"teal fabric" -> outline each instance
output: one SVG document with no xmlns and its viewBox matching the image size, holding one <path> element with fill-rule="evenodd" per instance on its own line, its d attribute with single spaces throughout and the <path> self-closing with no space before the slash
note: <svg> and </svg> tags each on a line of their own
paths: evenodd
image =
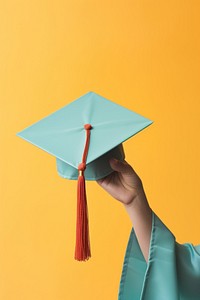
<svg viewBox="0 0 200 300">
<path fill-rule="evenodd" d="M 145 260 L 141 251 L 133 228 L 132 228 L 125 256 L 119 290 L 119 295 L 118 300 L 200 300 L 200 245 L 195 246 L 191 243 L 179 244 L 176 240 L 173 234 L 158 217 L 155 213 L 153 213 L 151 238 L 148 264 Z"/>
<path fill-rule="evenodd" d="M 89 92 L 67 105 L 39 121 L 32 125 L 17 133 L 18 136 L 47 152 L 57 158 L 57 167 L 60 175 L 66 178 L 76 179 L 78 166 L 82 161 L 82 157 L 85 145 L 86 135 L 84 125 L 88 123 L 92 125 L 91 135 L 88 154 L 86 162 L 88 166 L 91 162 L 90 170 L 86 179 L 92 180 L 96 180 L 103 177 L 110 172 L 109 163 L 106 155 L 104 160 L 100 159 L 101 163 L 95 161 L 114 149 L 125 141 L 153 123 L 152 121 L 97 94 L 93 92 Z M 115 149 L 113 154 L 117 154 Z"/>
<path fill-rule="evenodd" d="M 84 174 L 86 180 L 97 180 L 109 175 L 113 172 L 113 169 L 110 167 L 109 160 L 114 157 L 115 158 L 122 161 L 125 159 L 125 155 L 122 144 L 121 144 L 92 162 L 88 164 Z M 57 166 L 57 170 L 59 174 L 61 177 L 73 180 L 77 180 L 78 176 L 78 170 L 61 160 L 57 158 L 56 161 Z"/>
</svg>

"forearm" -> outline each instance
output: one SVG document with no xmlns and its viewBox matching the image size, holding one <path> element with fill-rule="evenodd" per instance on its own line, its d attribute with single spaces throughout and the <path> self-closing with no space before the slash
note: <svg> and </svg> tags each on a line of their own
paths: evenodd
<svg viewBox="0 0 200 300">
<path fill-rule="evenodd" d="M 133 202 L 129 205 L 124 205 L 125 208 L 130 218 L 133 225 L 136 236 L 142 252 L 146 261 L 148 261 L 148 259 L 150 243 L 152 224 L 152 211 L 149 205 L 144 191 L 142 190 L 136 197 Z"/>
</svg>

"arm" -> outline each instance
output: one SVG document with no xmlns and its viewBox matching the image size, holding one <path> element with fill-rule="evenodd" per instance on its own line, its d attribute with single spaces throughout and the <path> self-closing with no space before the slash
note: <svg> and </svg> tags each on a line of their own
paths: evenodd
<svg viewBox="0 0 200 300">
<path fill-rule="evenodd" d="M 150 243 L 152 222 L 152 211 L 148 203 L 143 187 L 142 182 L 131 166 L 126 162 L 121 162 L 113 158 L 110 162 L 111 167 L 115 172 L 104 178 L 97 181 L 97 183 L 109 193 L 109 194 L 122 203 L 129 216 L 134 227 L 134 230 L 136 234 L 139 245 L 146 261 L 148 261 L 148 256 Z"/>
</svg>

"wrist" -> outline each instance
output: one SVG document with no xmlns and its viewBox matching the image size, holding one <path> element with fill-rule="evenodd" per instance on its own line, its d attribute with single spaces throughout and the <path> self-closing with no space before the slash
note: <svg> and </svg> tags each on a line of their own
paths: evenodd
<svg viewBox="0 0 200 300">
<path fill-rule="evenodd" d="M 132 201 L 127 204 L 124 203 L 123 206 L 124 204 L 125 209 L 129 210 L 130 209 L 135 209 L 140 208 L 149 207 L 148 201 L 147 199 L 144 191 L 143 188 L 141 189 L 139 189 L 136 194 L 133 198 Z"/>
</svg>

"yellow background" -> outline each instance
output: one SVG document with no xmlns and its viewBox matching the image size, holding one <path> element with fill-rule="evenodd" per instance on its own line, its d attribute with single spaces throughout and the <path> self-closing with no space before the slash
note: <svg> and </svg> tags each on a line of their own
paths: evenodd
<svg viewBox="0 0 200 300">
<path fill-rule="evenodd" d="M 199 86 L 200 60 L 200 23 L 199 19 L 200 5 L 199 0 L 121 1 L 103 0 L 99 1 L 79 0 L 62 1 L 42 0 L 27 1 L 23 0 L 0 1 L 0 76 L 1 126 L 0 139 L 1 169 L 0 236 L 0 299 L 5 300 L 74 300 L 85 299 L 106 300 L 117 299 L 120 276 L 125 250 L 131 227 L 131 223 L 122 205 L 110 197 L 94 182 L 87 184 L 92 252 L 92 259 L 86 263 L 80 263 L 73 260 L 75 237 L 76 202 L 76 182 L 65 180 L 58 176 L 55 163 L 55 158 L 14 135 L 21 130 L 67 104 L 89 91 L 94 91 L 155 121 L 152 125 L 125 143 L 126 157 L 142 179 L 148 199 L 152 208 L 172 231 L 180 243 L 189 242 L 196 244 L 200 243 L 199 229 L 200 225 L 199 203 L 200 169 L 200 142 L 199 137 L 200 123 L 200 90 Z"/>
</svg>

